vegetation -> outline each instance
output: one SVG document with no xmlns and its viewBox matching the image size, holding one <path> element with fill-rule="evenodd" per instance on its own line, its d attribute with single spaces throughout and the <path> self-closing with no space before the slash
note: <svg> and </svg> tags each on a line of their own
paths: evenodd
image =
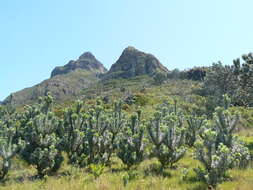
<svg viewBox="0 0 253 190">
<path fill-rule="evenodd" d="M 1 157 L 0 164 L 0 180 L 4 180 L 4 179 L 8 173 L 8 172 L 11 167 L 11 160 L 21 148 L 23 145 L 22 141 L 15 142 L 14 140 L 16 128 L 15 123 L 11 118 L 7 119 L 3 117 L 0 121 L 0 159 Z"/>
<path fill-rule="evenodd" d="M 157 157 L 161 164 L 162 168 L 164 168 L 169 165 L 172 168 L 173 164 L 180 160 L 183 156 L 185 152 L 185 149 L 183 148 L 184 140 L 184 136 L 185 132 L 183 126 L 182 128 L 183 123 L 182 118 L 181 116 L 177 114 L 176 110 L 172 111 L 168 108 L 166 107 L 162 107 L 160 112 L 155 112 L 154 117 L 150 122 L 148 126 L 148 131 L 151 141 L 154 146 L 154 150 L 153 150 L 155 157 Z"/>
<path fill-rule="evenodd" d="M 146 146 L 144 139 L 144 135 L 145 129 L 143 125 L 141 123 L 141 111 L 139 110 L 136 114 L 132 115 L 129 124 L 125 125 L 125 126 L 122 130 L 121 128 L 122 133 L 118 144 L 118 150 L 117 154 L 124 164 L 126 164 L 128 169 L 133 165 L 139 164 L 139 163 L 143 161 L 144 157 L 145 146 Z"/>
<path fill-rule="evenodd" d="M 59 121 L 52 111 L 53 98 L 49 95 L 43 98 L 42 97 L 40 104 L 34 106 L 34 108 L 26 107 L 27 111 L 30 117 L 27 118 L 27 113 L 24 117 L 27 121 L 23 126 L 23 132 L 21 135 L 25 141 L 26 145 L 22 153 L 24 159 L 30 164 L 35 165 L 38 172 L 38 177 L 42 178 L 50 173 L 58 170 L 60 166 L 63 159 L 61 155 L 60 151 L 58 147 L 60 142 L 60 140 L 56 133 L 59 126 Z"/>
<path fill-rule="evenodd" d="M 1 184 L 0 189 L 130 189 L 185 189 L 200 190 L 209 188 L 218 189 L 252 189 L 253 184 L 252 180 L 253 124 L 253 111 L 251 106 L 252 84 L 252 55 L 242 56 L 245 63 L 241 65 L 239 60 L 235 61 L 233 66 L 224 66 L 220 63 L 216 64 L 209 68 L 195 68 L 191 70 L 182 72 L 175 70 L 161 80 L 144 75 L 129 79 L 114 79 L 102 81 L 83 91 L 84 97 L 74 102 L 66 102 L 54 105 L 53 97 L 49 94 L 39 99 L 37 103 L 29 106 L 13 108 L 6 106 L 0 106 L 0 176 Z"/>
</svg>

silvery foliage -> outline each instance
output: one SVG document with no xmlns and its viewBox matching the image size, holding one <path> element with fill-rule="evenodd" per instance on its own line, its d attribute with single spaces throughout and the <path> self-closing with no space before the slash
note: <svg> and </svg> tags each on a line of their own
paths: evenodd
<svg viewBox="0 0 253 190">
<path fill-rule="evenodd" d="M 201 141 L 197 141 L 195 144 L 196 150 L 195 155 L 198 160 L 203 164 L 204 168 L 204 169 L 200 168 L 196 168 L 195 171 L 201 179 L 210 185 L 215 186 L 226 179 L 226 173 L 236 161 L 236 155 L 225 145 L 221 143 L 217 148 L 216 145 L 217 133 L 211 129 L 207 129 L 203 132 Z"/>
<path fill-rule="evenodd" d="M 132 165 L 140 164 L 139 163 L 143 161 L 144 157 L 144 152 L 146 144 L 144 138 L 145 127 L 142 123 L 141 118 L 141 110 L 138 110 L 137 113 L 133 114 L 130 119 L 130 120 L 124 127 L 122 131 L 118 145 L 118 150 L 117 154 L 124 164 L 126 164 L 129 169 Z"/>
<path fill-rule="evenodd" d="M 110 158 L 116 147 L 117 143 L 118 134 L 122 128 L 124 120 L 124 116 L 121 109 L 121 103 L 115 103 L 114 109 L 109 111 L 104 108 L 101 101 L 97 101 L 97 105 L 88 111 L 88 118 L 85 125 L 85 141 L 86 145 L 85 147 L 85 152 L 84 165 L 95 163 L 103 164 L 107 164 L 110 162 Z"/>
<path fill-rule="evenodd" d="M 250 156 L 249 149 L 244 145 L 245 144 L 237 139 L 235 139 L 232 147 L 232 152 L 236 157 L 236 161 L 234 165 L 234 167 L 239 167 L 241 169 L 247 168 L 249 165 L 251 158 L 251 154 Z"/>
<path fill-rule="evenodd" d="M 203 126 L 204 126 L 207 121 L 206 121 L 205 117 L 202 117 L 190 115 L 186 117 L 186 119 L 188 126 L 186 130 L 186 144 L 191 147 L 193 146 L 197 139 L 198 134 Z"/>
<path fill-rule="evenodd" d="M 215 109 L 214 118 L 214 123 L 215 121 L 214 127 L 217 132 L 217 144 L 222 143 L 229 147 L 232 147 L 233 141 L 233 133 L 238 125 L 240 118 L 239 113 L 237 112 L 234 114 L 232 114 L 229 110 L 230 102 L 230 98 L 226 95 L 223 96 L 224 106 L 222 107 L 218 107 Z"/>
<path fill-rule="evenodd" d="M 11 118 L 10 115 L 5 112 L 1 107 L 0 122 L 0 170 L 0 180 L 2 180 L 7 176 L 8 172 L 11 167 L 11 160 L 18 152 L 23 147 L 24 143 L 20 139 L 18 140 L 14 139 L 16 138 L 16 134 L 17 128 L 16 119 L 12 114 Z"/>
<path fill-rule="evenodd" d="M 53 98 L 49 95 L 40 99 L 40 103 L 33 107 L 27 106 L 23 116 L 23 121 L 22 121 L 25 125 L 23 128 L 23 137 L 27 143 L 25 148 L 22 153 L 24 159 L 29 163 L 36 166 L 37 171 L 39 177 L 43 177 L 48 174 L 57 170 L 58 170 L 63 160 L 61 153 L 58 148 L 60 140 L 56 133 L 59 127 L 59 121 L 52 111 Z"/>
<path fill-rule="evenodd" d="M 109 145 L 107 148 L 108 154 L 107 162 L 109 162 L 112 155 L 112 153 L 114 153 L 117 148 L 117 144 L 118 144 L 120 138 L 120 134 L 122 131 L 125 125 L 126 121 L 125 114 L 122 113 L 122 102 L 120 101 L 114 103 L 114 109 L 109 112 L 108 115 L 108 130 L 111 137 Z"/>
<path fill-rule="evenodd" d="M 216 111 L 214 115 L 214 122 L 206 125 L 199 135 L 200 138 L 195 144 L 196 149 L 195 154 L 196 158 L 204 165 L 204 169 L 198 168 L 195 170 L 199 177 L 209 184 L 215 186 L 226 179 L 226 174 L 227 170 L 236 167 L 244 168 L 248 165 L 250 160 L 250 156 L 248 148 L 243 145 L 233 134 L 234 131 L 239 121 L 239 117 L 238 113 L 233 114 L 228 110 L 229 106 L 229 99 L 226 95 L 224 97 L 225 106 L 216 108 Z"/>
<path fill-rule="evenodd" d="M 185 134 L 185 130 L 183 127 L 183 118 L 179 111 L 178 111 L 175 103 L 173 107 L 165 106 L 158 108 L 153 117 L 149 122 L 147 126 L 150 139 L 151 143 L 155 146 L 153 152 L 155 157 L 157 157 L 163 167 L 169 166 L 171 167 L 184 156 L 186 150 L 184 147 Z"/>
<path fill-rule="evenodd" d="M 217 134 L 216 147 L 221 143 L 222 143 L 235 152 L 235 153 L 238 152 L 237 159 L 238 163 L 241 168 L 243 167 L 247 167 L 249 163 L 250 159 L 250 154 L 248 148 L 244 146 L 242 142 L 241 142 L 235 137 L 234 133 L 238 124 L 240 120 L 240 116 L 238 112 L 232 113 L 229 110 L 231 99 L 226 95 L 223 96 L 224 102 L 224 107 L 219 107 L 215 109 L 216 111 L 214 114 L 214 123 L 213 127 Z"/>
<path fill-rule="evenodd" d="M 61 144 L 63 149 L 67 154 L 69 159 L 69 163 L 76 165 L 80 165 L 82 163 L 82 159 L 85 155 L 84 154 L 84 147 L 86 146 L 85 142 L 86 122 L 88 118 L 88 116 L 85 112 L 85 106 L 83 102 L 79 100 L 74 103 L 74 105 L 64 110 L 64 114 L 63 121 L 60 128 L 59 133 L 61 137 Z"/>
</svg>

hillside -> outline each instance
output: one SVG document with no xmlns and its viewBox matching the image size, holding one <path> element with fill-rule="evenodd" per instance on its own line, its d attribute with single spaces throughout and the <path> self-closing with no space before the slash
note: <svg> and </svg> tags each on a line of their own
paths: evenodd
<svg viewBox="0 0 253 190">
<path fill-rule="evenodd" d="M 83 89 L 88 88 L 92 84 L 96 83 L 99 79 L 99 75 L 104 73 L 108 70 L 89 52 L 86 52 L 79 57 L 76 61 L 71 61 L 63 67 L 57 67 L 53 70 L 50 78 L 32 87 L 23 89 L 23 90 L 13 93 L 3 101 L 4 104 L 21 105 L 30 104 L 36 101 L 40 96 L 44 96 L 49 92 L 55 97 L 56 101 L 65 101 L 78 96 Z"/>
<path fill-rule="evenodd" d="M 96 87 L 101 86 L 104 82 L 109 83 L 113 82 L 114 80 L 129 79 L 133 79 L 137 77 L 141 77 L 148 78 L 149 84 L 151 83 L 153 76 L 157 73 L 164 73 L 166 76 L 169 72 L 167 68 L 161 64 L 157 58 L 151 54 L 145 53 L 136 49 L 133 47 L 127 47 L 123 52 L 115 64 L 113 64 L 108 72 L 106 68 L 96 58 L 92 53 L 86 52 L 79 57 L 76 61 L 71 60 L 67 65 L 55 67 L 51 73 L 51 78 L 48 79 L 32 87 L 23 89 L 23 90 L 13 93 L 3 101 L 3 104 L 22 105 L 34 103 L 40 96 L 45 96 L 49 91 L 54 97 L 57 102 L 64 102 L 71 99 L 81 97 L 87 97 L 86 91 L 90 91 Z M 142 85 L 144 81 L 139 81 L 137 86 Z"/>
</svg>

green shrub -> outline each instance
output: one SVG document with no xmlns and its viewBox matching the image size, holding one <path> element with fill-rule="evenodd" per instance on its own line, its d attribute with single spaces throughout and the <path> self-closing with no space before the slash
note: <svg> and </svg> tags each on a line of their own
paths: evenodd
<svg viewBox="0 0 253 190">
<path fill-rule="evenodd" d="M 85 144 L 84 148 L 85 153 L 86 165 L 93 164 L 107 164 L 110 162 L 110 158 L 115 149 L 117 145 L 117 141 L 118 135 L 123 126 L 124 120 L 124 116 L 122 113 L 121 102 L 115 104 L 113 110 L 106 111 L 103 107 L 101 101 L 98 101 L 96 106 L 88 110 L 88 118 L 85 124 Z"/>
<path fill-rule="evenodd" d="M 43 98 L 42 97 L 40 104 L 36 105 L 33 107 L 28 106 L 25 111 L 23 115 L 22 123 L 25 124 L 22 135 L 26 142 L 26 145 L 22 153 L 23 158 L 29 163 L 36 166 L 37 172 L 38 172 L 38 176 L 42 178 L 42 177 L 58 170 L 63 160 L 60 150 L 58 148 L 60 140 L 56 133 L 59 127 L 59 121 L 52 111 L 53 98 L 49 95 Z"/>
<path fill-rule="evenodd" d="M 15 120 L 3 120 L 4 116 L 4 115 L 2 115 L 3 117 L 0 118 L 0 180 L 3 180 L 6 176 L 7 175 L 9 170 L 11 167 L 11 160 L 17 153 L 19 151 L 23 148 L 24 142 L 20 140 L 18 142 L 14 142 L 16 141 L 15 138 L 17 127 L 15 123 Z"/>
<path fill-rule="evenodd" d="M 146 95 L 142 94 L 136 94 L 134 97 L 134 104 L 140 106 L 144 106 L 148 104 L 149 104 L 150 100 Z"/>
<path fill-rule="evenodd" d="M 201 140 L 200 140 L 195 144 L 196 150 L 195 154 L 197 159 L 204 165 L 204 169 L 198 168 L 195 170 L 199 177 L 203 180 L 210 185 L 215 186 L 219 183 L 223 182 L 227 178 L 226 171 L 234 167 L 244 168 L 248 166 L 250 160 L 250 156 L 248 148 L 243 145 L 234 135 L 233 133 L 238 123 L 239 119 L 238 113 L 232 114 L 228 109 L 230 105 L 230 100 L 228 96 L 224 96 L 224 107 L 220 107 L 216 108 L 216 112 L 214 114 L 214 121 L 210 125 L 206 125 L 204 131 L 203 129 L 199 136 Z"/>
<path fill-rule="evenodd" d="M 89 116 L 85 113 L 84 107 L 84 103 L 80 101 L 76 101 L 73 106 L 69 107 L 70 108 L 65 109 L 65 113 L 64 115 L 63 122 L 59 131 L 59 133 L 61 137 L 61 143 L 63 150 L 67 153 L 69 160 L 70 163 L 76 165 L 81 165 L 83 157 L 85 153 L 85 149 L 84 146 L 86 146 L 85 141 L 86 123 Z"/>
<path fill-rule="evenodd" d="M 133 165 L 138 164 L 142 161 L 143 161 L 144 157 L 145 143 L 143 139 L 144 137 L 145 128 L 144 127 L 141 120 L 141 111 L 138 111 L 137 114 L 132 115 L 131 117 L 131 121 L 123 128 L 121 136 L 118 145 L 118 150 L 117 154 L 120 159 L 121 159 L 123 163 L 127 165 L 128 169 Z"/>
<path fill-rule="evenodd" d="M 105 166 L 101 164 L 91 164 L 89 167 L 90 171 L 93 175 L 95 178 L 95 179 L 99 178 L 102 174 L 105 168 Z"/>
<path fill-rule="evenodd" d="M 186 119 L 188 126 L 186 130 L 186 144 L 190 146 L 191 147 L 193 146 L 198 136 L 198 134 L 201 129 L 205 124 L 205 122 L 206 122 L 204 117 L 199 117 L 191 115 L 190 115 L 186 117 Z"/>
<path fill-rule="evenodd" d="M 163 168 L 169 165 L 171 167 L 184 156 L 185 152 L 184 144 L 185 134 L 185 130 L 183 126 L 182 116 L 177 113 L 176 104 L 170 108 L 166 107 L 161 108 L 162 112 L 158 111 L 155 113 L 153 119 L 150 120 L 148 126 L 148 132 L 151 142 L 154 146 L 153 152 L 160 162 Z M 175 110 L 170 112 L 169 110 Z"/>
</svg>

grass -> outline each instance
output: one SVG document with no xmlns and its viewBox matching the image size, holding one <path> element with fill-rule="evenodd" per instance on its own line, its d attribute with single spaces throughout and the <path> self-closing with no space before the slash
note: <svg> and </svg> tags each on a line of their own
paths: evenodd
<svg viewBox="0 0 253 190">
<path fill-rule="evenodd" d="M 146 160 L 134 169 L 138 175 L 125 186 L 123 179 L 127 174 L 124 166 L 121 161 L 114 157 L 112 166 L 106 168 L 101 176 L 97 178 L 87 171 L 87 169 L 78 169 L 67 164 L 67 161 L 64 161 L 63 165 L 59 172 L 54 176 L 47 177 L 43 180 L 35 179 L 36 172 L 35 168 L 28 166 L 17 158 L 14 161 L 13 168 L 10 173 L 8 180 L 0 186 L 0 190 L 64 190 L 139 190 L 203 190 L 208 189 L 206 185 L 198 180 L 193 170 L 194 167 L 200 166 L 200 163 L 192 158 L 192 151 L 188 151 L 185 157 L 181 160 L 178 163 L 174 169 L 167 169 L 162 172 L 159 169 L 159 164 L 156 159 Z M 252 190 L 253 184 L 253 170 L 251 166 L 249 169 L 244 170 L 234 169 L 229 172 L 232 180 L 223 183 L 218 186 L 216 190 Z M 182 169 L 188 169 L 188 173 L 185 178 L 183 178 Z"/>
<path fill-rule="evenodd" d="M 124 177 L 128 174 L 123 165 L 118 159 L 114 158 L 113 163 L 111 168 L 105 168 L 102 175 L 96 179 L 87 169 L 78 169 L 67 164 L 67 161 L 65 160 L 59 172 L 54 176 L 47 177 L 43 180 L 37 180 L 33 177 L 37 174 L 35 168 L 29 166 L 18 158 L 14 159 L 13 167 L 6 182 L 0 185 L 0 190 L 35 190 L 37 189 L 50 190 L 137 190 L 203 190 L 207 189 L 206 185 L 198 180 L 196 175 L 192 169 L 200 165 L 199 161 L 193 160 L 192 151 L 188 151 L 186 156 L 177 163 L 177 167 L 173 169 L 167 169 L 162 172 L 159 169 L 159 164 L 156 159 L 146 160 L 135 169 L 138 175 L 124 186 Z M 197 86 L 197 83 L 191 81 L 173 80 L 160 86 L 152 85 L 146 86 L 146 83 L 150 83 L 149 78 L 138 77 L 131 80 L 111 80 L 94 87 L 86 89 L 82 93 L 88 97 L 92 97 L 87 101 L 96 101 L 93 97 L 98 95 L 101 97 L 110 96 L 111 101 L 116 99 L 123 98 L 128 94 L 133 94 L 138 96 L 141 107 L 143 109 L 145 117 L 150 117 L 156 106 L 166 99 L 171 99 L 175 96 L 183 101 L 191 95 L 191 90 Z M 245 170 L 234 169 L 228 172 L 232 179 L 217 186 L 217 190 L 253 190 L 253 166 Z M 240 139 L 244 141 L 253 156 L 253 128 L 251 128 L 253 121 L 253 110 L 249 109 L 241 109 L 242 117 L 243 121 L 240 127 L 244 130 L 237 131 Z M 134 105 L 128 106 L 126 112 L 132 113 L 139 105 Z M 189 171 L 184 178 L 182 172 L 185 168 Z M 126 92 L 121 92 L 120 87 L 126 87 Z M 139 81 L 144 81 L 141 85 Z"/>
</svg>

